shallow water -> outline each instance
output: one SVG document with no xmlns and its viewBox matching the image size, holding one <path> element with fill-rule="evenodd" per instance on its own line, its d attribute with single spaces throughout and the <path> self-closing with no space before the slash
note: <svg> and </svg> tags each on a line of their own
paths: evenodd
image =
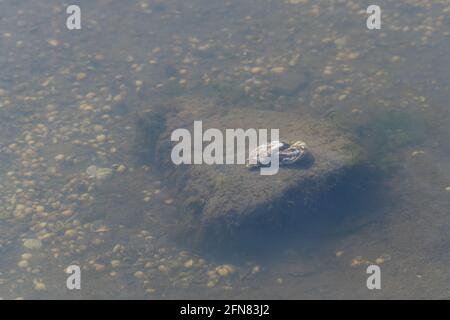
<svg viewBox="0 0 450 320">
<path fill-rule="evenodd" d="M 257 0 L 221 1 L 192 0 L 114 1 L 78 1 L 82 11 L 82 30 L 68 31 L 65 26 L 66 8 L 60 1 L 21 2 L 0 0 L 0 151 L 0 299 L 84 298 L 119 299 L 232 298 L 247 299 L 382 299 L 448 299 L 450 295 L 450 199 L 450 115 L 449 111 L 450 49 L 450 1 L 382 1 L 382 30 L 366 30 L 367 1 Z M 365 150 L 376 175 L 350 177 L 346 188 L 337 191 L 316 215 L 293 226 L 289 232 L 267 239 L 258 239 L 234 252 L 193 249 L 175 236 L 181 211 L 176 204 L 177 195 L 169 182 L 161 180 L 160 169 L 135 152 L 139 113 L 172 103 L 176 99 L 212 99 L 225 108 L 237 107 L 274 110 L 309 116 L 333 123 L 343 132 L 354 137 Z M 82 290 L 66 289 L 66 266 L 79 265 L 82 271 Z M 375 263 L 382 269 L 382 290 L 368 290 L 366 268 Z M 89 165 L 107 169 L 105 181 L 98 183 L 85 172 Z"/>
</svg>

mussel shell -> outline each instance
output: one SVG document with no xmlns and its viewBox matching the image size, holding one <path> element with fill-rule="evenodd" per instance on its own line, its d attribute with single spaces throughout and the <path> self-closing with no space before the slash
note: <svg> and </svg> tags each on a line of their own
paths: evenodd
<svg viewBox="0 0 450 320">
<path fill-rule="evenodd" d="M 289 165 L 295 163 L 304 157 L 306 153 L 306 145 L 303 141 L 298 141 L 292 144 L 284 142 L 277 141 L 273 141 L 270 143 L 259 146 L 251 152 L 247 161 L 247 167 L 253 168 L 256 167 L 266 166 L 270 165 L 270 160 L 273 153 L 278 154 L 279 158 L 279 165 Z"/>
</svg>

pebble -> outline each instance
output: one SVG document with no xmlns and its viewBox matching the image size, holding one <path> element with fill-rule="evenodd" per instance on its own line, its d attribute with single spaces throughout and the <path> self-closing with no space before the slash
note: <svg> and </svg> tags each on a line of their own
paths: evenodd
<svg viewBox="0 0 450 320">
<path fill-rule="evenodd" d="M 93 265 L 95 270 L 96 271 L 100 272 L 105 270 L 105 266 L 102 264 L 95 264 Z"/>
<path fill-rule="evenodd" d="M 124 246 L 120 244 L 117 244 L 113 247 L 112 252 L 115 253 L 123 253 L 125 251 L 125 247 Z"/>
<path fill-rule="evenodd" d="M 351 262 L 351 266 L 354 267 L 360 266 L 361 265 L 365 263 L 366 261 L 360 256 L 356 256 L 358 257 L 353 258 Z"/>
<path fill-rule="evenodd" d="M 223 277 L 225 277 L 235 272 L 235 270 L 234 266 L 228 264 L 224 264 L 226 265 L 218 266 L 216 269 L 217 274 Z"/>
<path fill-rule="evenodd" d="M 92 111 L 94 108 L 95 107 L 89 104 L 83 103 L 81 104 L 80 105 L 80 110 L 87 111 Z"/>
<path fill-rule="evenodd" d="M 76 75 L 76 80 L 79 81 L 80 81 L 86 78 L 87 75 L 85 74 L 87 73 L 81 72 Z"/>
<path fill-rule="evenodd" d="M 329 66 L 326 66 L 323 72 L 324 75 L 329 75 L 333 74 L 333 67 Z"/>
<path fill-rule="evenodd" d="M 119 173 L 124 173 L 126 171 L 126 167 L 123 165 L 119 165 L 119 167 L 115 170 Z"/>
<path fill-rule="evenodd" d="M 25 253 L 21 255 L 21 258 L 24 260 L 28 260 L 32 258 L 32 254 L 30 253 Z"/>
<path fill-rule="evenodd" d="M 43 206 L 39 205 L 35 208 L 36 213 L 42 213 L 46 210 L 45 209 Z"/>
<path fill-rule="evenodd" d="M 336 257 L 339 257 L 343 255 L 343 251 L 337 251 L 335 254 Z"/>
<path fill-rule="evenodd" d="M 271 69 L 271 72 L 276 74 L 280 74 L 284 72 L 285 70 L 285 68 L 283 67 L 275 67 Z"/>
<path fill-rule="evenodd" d="M 32 281 L 34 282 L 34 289 L 37 291 L 45 291 L 47 289 L 45 283 L 42 283 L 44 282 L 37 280 Z"/>
<path fill-rule="evenodd" d="M 93 126 L 95 132 L 102 132 L 103 130 L 103 126 L 101 125 L 96 124 L 95 126 L 94 124 L 94 128 Z"/>
<path fill-rule="evenodd" d="M 413 151 L 411 154 L 412 157 L 414 157 L 425 154 L 425 152 L 421 150 L 416 150 L 418 151 Z"/>
<path fill-rule="evenodd" d="M 264 70 L 260 67 L 254 67 L 250 69 L 250 72 L 253 74 L 257 74 L 262 72 Z"/>
<path fill-rule="evenodd" d="M 42 242 L 40 240 L 34 239 L 26 239 L 23 244 L 27 249 L 34 250 L 40 249 L 42 246 Z"/>
<path fill-rule="evenodd" d="M 158 271 L 165 274 L 169 273 L 169 268 L 164 265 L 161 265 L 158 267 Z"/>
<path fill-rule="evenodd" d="M 259 265 L 257 265 L 253 267 L 251 272 L 252 274 L 256 274 L 260 272 L 260 268 L 261 269 Z"/>
<path fill-rule="evenodd" d="M 72 216 L 73 212 L 72 210 L 68 209 L 66 210 L 64 210 L 61 214 L 63 215 L 61 216 L 68 217 Z"/>
<path fill-rule="evenodd" d="M 21 260 L 20 262 L 19 260 L 18 266 L 19 268 L 23 268 L 24 269 L 28 267 L 29 265 L 29 264 L 27 260 Z"/>
<path fill-rule="evenodd" d="M 65 236 L 69 238 L 72 238 L 76 236 L 76 231 L 74 229 L 70 229 L 65 231 Z"/>
<path fill-rule="evenodd" d="M 54 160 L 55 158 L 55 160 L 61 162 L 59 161 L 64 161 L 65 157 L 65 155 L 63 154 L 57 154 L 59 155 L 55 156 Z"/>
<path fill-rule="evenodd" d="M 142 279 L 145 278 L 145 273 L 141 271 L 137 271 L 134 273 L 134 277 L 138 279 Z"/>
<path fill-rule="evenodd" d="M 113 260 L 111 261 L 111 265 L 114 269 L 115 268 L 119 267 L 121 263 L 120 260 Z"/>
<path fill-rule="evenodd" d="M 184 267 L 187 268 L 192 268 L 194 263 L 193 259 L 190 259 L 184 263 Z"/>
<path fill-rule="evenodd" d="M 54 39 L 49 39 L 47 42 L 48 44 L 54 47 L 58 46 L 59 44 L 58 40 Z"/>
<path fill-rule="evenodd" d="M 97 135 L 96 137 L 96 141 L 100 143 L 102 143 L 106 141 L 106 136 L 102 134 L 101 135 Z"/>
</svg>

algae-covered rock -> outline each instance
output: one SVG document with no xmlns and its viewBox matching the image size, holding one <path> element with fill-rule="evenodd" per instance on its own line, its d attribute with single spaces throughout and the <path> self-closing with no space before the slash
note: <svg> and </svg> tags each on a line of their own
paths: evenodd
<svg viewBox="0 0 450 320">
<path fill-rule="evenodd" d="M 193 238 L 215 240 L 229 239 L 251 230 L 263 229 L 282 222 L 288 212 L 300 216 L 309 214 L 308 209 L 309 205 L 337 184 L 350 171 L 361 162 L 360 154 L 356 145 L 329 124 L 300 114 L 283 112 L 252 110 L 241 108 L 223 108 L 215 106 L 213 102 L 202 100 L 177 100 L 171 112 L 166 111 L 165 130 L 157 138 L 154 162 L 167 182 L 175 190 L 180 211 L 180 224 Z M 214 164 L 174 165 L 171 160 L 171 150 L 176 143 L 170 141 L 171 133 L 178 128 L 184 128 L 192 132 L 194 120 L 202 120 L 203 132 L 209 128 L 226 129 L 280 129 L 280 139 L 287 141 L 301 140 L 306 142 L 310 156 L 308 161 L 304 161 L 300 165 L 280 167 L 278 174 L 267 176 L 261 175 L 259 170 L 250 170 L 243 164 Z M 151 114 L 142 118 L 153 118 Z"/>
</svg>

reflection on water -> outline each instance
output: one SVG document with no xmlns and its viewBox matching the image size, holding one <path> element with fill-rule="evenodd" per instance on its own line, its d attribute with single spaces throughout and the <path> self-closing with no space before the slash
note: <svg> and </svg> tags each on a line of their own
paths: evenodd
<svg viewBox="0 0 450 320">
<path fill-rule="evenodd" d="M 211 2 L 206 0 L 82 1 L 82 31 L 68 31 L 65 27 L 65 7 L 58 1 L 21 2 L 0 0 L 3 15 L 0 25 L 0 298 L 148 298 L 448 298 L 450 227 L 448 213 L 450 190 L 449 98 L 450 50 L 449 1 L 394 0 L 382 2 L 382 30 L 368 31 L 366 27 L 365 1 L 252 0 Z M 224 108 L 276 111 L 328 121 L 358 142 L 367 154 L 371 174 L 350 176 L 317 207 L 312 218 L 294 222 L 286 232 L 248 239 L 237 251 L 192 249 L 176 236 L 182 214 L 172 182 L 161 178 L 161 167 L 144 160 L 153 155 L 136 144 L 142 131 L 141 115 L 154 110 L 172 111 L 169 107 L 181 99 L 212 101 Z M 374 292 L 366 289 L 366 266 L 376 263 L 382 267 L 383 290 Z M 65 268 L 74 264 L 82 267 L 82 291 L 67 291 Z"/>
</svg>

